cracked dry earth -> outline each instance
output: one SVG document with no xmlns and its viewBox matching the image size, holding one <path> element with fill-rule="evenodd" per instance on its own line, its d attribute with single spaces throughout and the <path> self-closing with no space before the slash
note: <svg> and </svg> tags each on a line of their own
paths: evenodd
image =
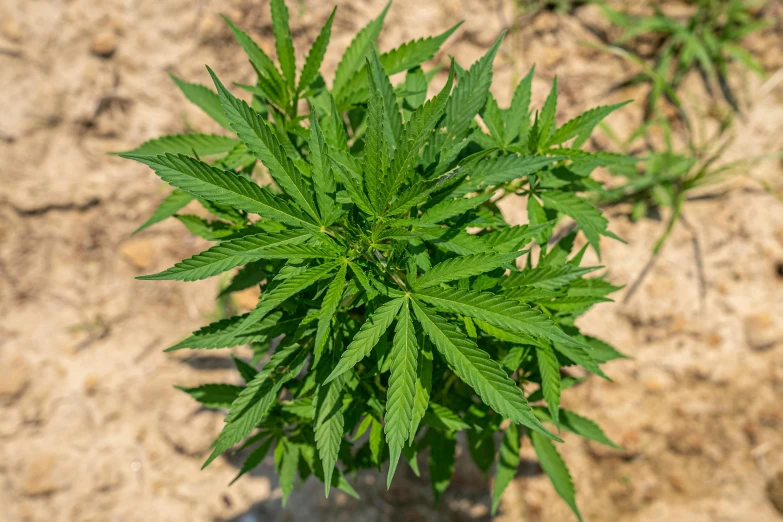
<svg viewBox="0 0 783 522">
<path fill-rule="evenodd" d="M 374 472 L 356 477 L 361 503 L 337 494 L 325 501 L 320 484 L 309 482 L 295 492 L 285 510 L 269 462 L 230 488 L 239 460 L 220 459 L 204 471 L 198 471 L 222 422 L 220 413 L 203 411 L 172 385 L 237 380 L 226 352 L 162 354 L 160 350 L 216 316 L 216 283 L 144 283 L 132 277 L 161 269 L 206 247 L 175 222 L 162 223 L 131 239 L 130 235 L 167 192 L 151 171 L 107 155 L 163 133 L 217 129 L 178 94 L 165 72 L 207 84 L 204 63 L 212 64 L 222 78 L 246 82 L 253 75 L 217 14 L 222 11 L 248 29 L 270 53 L 273 49 L 267 2 L 230 1 L 6 0 L 0 6 L 0 385 L 0 521 L 161 522 L 352 520 L 383 521 L 488 520 L 488 481 L 462 457 L 449 492 L 435 511 L 427 482 L 402 469 L 389 492 Z M 591 380 L 565 394 L 564 404 L 598 421 L 626 451 L 612 451 L 566 436 L 562 452 L 574 475 L 582 512 L 589 521 L 775 522 L 783 518 L 783 318 L 783 204 L 748 180 L 738 180 L 688 204 L 685 215 L 691 228 L 678 227 L 646 280 L 628 303 L 603 304 L 583 319 L 584 327 L 634 358 L 609 365 L 614 382 Z M 561 82 L 560 121 L 589 106 L 644 95 L 633 90 L 603 95 L 626 72 L 626 65 L 585 45 L 596 38 L 587 27 L 601 25 L 599 12 L 590 6 L 559 18 L 550 13 L 522 18 L 512 3 L 398 0 L 391 9 L 379 45 L 384 50 L 409 39 L 441 31 L 460 20 L 467 20 L 437 58 L 452 54 L 465 65 L 479 57 L 503 28 L 512 28 L 497 59 L 494 92 L 506 104 L 513 84 L 534 62 L 538 67 L 534 101 L 540 104 L 555 73 Z M 769 7 L 778 22 L 749 43 L 773 78 L 768 82 L 736 75 L 747 108 L 726 158 L 783 149 L 783 87 L 773 80 L 782 65 L 779 5 Z M 524 463 L 504 499 L 498 520 L 564 521 L 573 519 L 535 463 L 530 446 L 523 446 Z M 632 225 L 618 209 L 612 211 L 612 229 L 629 243 L 605 242 L 603 261 L 613 282 L 627 284 L 637 277 L 663 224 L 651 218 Z M 330 72 L 355 31 L 382 8 L 382 0 L 340 3 L 325 68 Z M 290 2 L 297 49 L 306 50 L 331 8 L 330 2 Z M 747 173 L 781 188 L 781 164 L 771 160 Z M 638 104 L 612 119 L 617 128 L 631 128 L 641 115 Z M 523 201 L 508 198 L 503 209 L 512 220 L 523 221 Z M 693 241 L 700 245 L 705 281 L 702 300 Z M 252 307 L 254 295 L 239 294 L 234 307 Z M 688 97 L 702 96 L 696 81 Z"/>
</svg>

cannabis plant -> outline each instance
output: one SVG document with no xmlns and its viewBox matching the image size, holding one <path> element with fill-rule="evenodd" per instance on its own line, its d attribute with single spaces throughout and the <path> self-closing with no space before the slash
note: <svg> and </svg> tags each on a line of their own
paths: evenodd
<svg viewBox="0 0 783 522">
<path fill-rule="evenodd" d="M 693 14 L 683 20 L 668 16 L 653 4 L 655 11 L 652 16 L 631 16 L 604 5 L 602 7 L 610 22 L 623 29 L 622 37 L 609 49 L 642 67 L 642 71 L 620 85 L 649 84 L 650 91 L 647 97 L 647 116 L 655 115 L 659 102 L 664 100 L 681 110 L 681 104 L 677 95 L 678 87 L 688 73 L 694 71 L 698 72 L 708 93 L 712 96 L 716 85 L 720 90 L 724 99 L 737 113 L 740 109 L 737 99 L 727 80 L 729 64 L 735 61 L 741 63 L 749 70 L 761 75 L 763 70 L 755 58 L 741 46 L 741 42 L 748 35 L 768 25 L 769 21 L 759 16 L 758 12 L 749 2 L 742 0 L 698 0 Z M 652 43 L 652 51 L 645 53 L 638 52 L 633 42 L 646 41 Z"/>
<path fill-rule="evenodd" d="M 493 509 L 517 470 L 522 435 L 528 437 L 557 491 L 578 515 L 571 477 L 555 446 L 565 430 L 614 447 L 596 423 L 560 406 L 561 391 L 581 381 L 582 370 L 607 379 L 600 365 L 622 356 L 608 344 L 579 332 L 574 320 L 617 288 L 600 277 L 584 278 L 600 268 L 579 266 L 588 244 L 572 255 L 580 230 L 597 253 L 601 236 L 612 236 L 601 212 L 576 193 L 595 185 L 588 176 L 598 166 L 624 161 L 617 155 L 579 150 L 599 121 L 618 106 L 596 108 L 558 127 L 555 121 L 557 90 L 554 86 L 540 113 L 529 110 L 533 71 L 519 84 L 510 107 L 502 110 L 490 92 L 493 61 L 503 36 L 467 71 L 453 61 L 437 95 L 426 100 L 433 72 L 421 69 L 456 28 L 379 54 L 375 44 L 387 10 L 360 31 L 343 55 L 329 88 L 319 71 L 329 41 L 334 11 L 314 42 L 298 73 L 284 0 L 270 2 L 279 68 L 245 32 L 228 22 L 258 76 L 254 85 L 237 85 L 253 95 L 249 103 L 237 97 L 209 70 L 217 90 L 176 80 L 185 95 L 233 135 L 190 133 L 159 138 L 121 155 L 148 165 L 175 189 L 143 227 L 175 214 L 196 234 L 218 243 L 164 271 L 138 279 L 196 281 L 239 268 L 222 295 L 258 285 L 262 293 L 254 310 L 209 324 L 168 350 L 227 348 L 250 344 L 255 355 L 251 362 L 234 358 L 244 384 L 210 384 L 182 389 L 209 408 L 228 409 L 224 427 L 205 466 L 230 449 L 253 448 L 238 475 L 251 471 L 272 450 L 285 502 L 297 481 L 314 475 L 326 485 L 356 495 L 347 478 L 358 470 L 388 466 L 389 485 L 402 456 L 418 475 L 419 455 L 428 455 L 430 479 L 436 500 L 449 485 L 460 431 L 477 466 L 487 474 L 496 459 Z M 497 208 L 497 199 L 512 193 L 526 195 L 530 224 L 510 227 Z M 574 219 L 578 231 L 558 238 L 552 234 L 559 218 Z M 191 200 L 200 203 L 215 219 L 178 214 Z"/>
</svg>

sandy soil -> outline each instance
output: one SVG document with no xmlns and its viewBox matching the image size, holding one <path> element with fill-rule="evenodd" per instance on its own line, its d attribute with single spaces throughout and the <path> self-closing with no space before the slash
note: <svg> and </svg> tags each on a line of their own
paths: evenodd
<svg viewBox="0 0 783 522">
<path fill-rule="evenodd" d="M 324 501 L 320 484 L 307 482 L 282 509 L 279 489 L 268 464 L 229 488 L 238 460 L 221 458 L 205 471 L 198 471 L 222 422 L 220 414 L 203 410 L 171 386 L 237 379 L 226 353 L 163 355 L 160 350 L 216 316 L 216 283 L 143 283 L 132 277 L 163 268 L 206 247 L 172 220 L 131 238 L 129 233 L 151 213 L 166 191 L 151 171 L 108 155 L 164 133 L 217 129 L 178 93 L 165 72 L 207 84 L 206 62 L 225 80 L 248 81 L 253 73 L 217 15 L 222 11 L 248 29 L 273 53 L 267 2 L 199 0 L 5 0 L 0 9 L 0 369 L 0 521 L 163 522 L 346 520 L 488 520 L 488 480 L 462 460 L 452 487 L 438 510 L 432 510 L 428 483 L 403 470 L 388 493 L 375 473 L 358 477 L 361 503 L 337 494 Z M 592 380 L 566 394 L 564 404 L 596 420 L 627 450 L 619 453 L 568 437 L 562 450 L 575 478 L 581 510 L 589 521 L 673 521 L 769 522 L 782 520 L 783 484 L 773 479 L 783 468 L 783 206 L 754 183 L 740 180 L 718 196 L 690 202 L 685 213 L 691 228 L 678 227 L 648 278 L 630 302 L 602 305 L 581 323 L 634 358 L 608 367 L 614 383 Z M 602 95 L 629 67 L 584 45 L 596 38 L 587 26 L 602 26 L 596 9 L 585 8 L 561 19 L 549 14 L 521 19 L 511 2 L 396 1 L 379 44 L 383 50 L 409 39 L 438 32 L 465 18 L 466 23 L 444 49 L 466 65 L 482 54 L 501 29 L 514 28 L 497 59 L 494 91 L 502 103 L 508 102 L 513 84 L 533 63 L 538 63 L 535 98 L 540 104 L 555 73 L 562 84 L 560 119 L 592 105 L 642 96 L 638 91 Z M 726 158 L 783 149 L 783 85 L 736 75 L 747 109 Z M 500 520 L 560 521 L 573 519 L 524 447 L 525 461 L 502 503 Z M 606 242 L 603 260 L 614 282 L 628 284 L 638 275 L 663 224 L 655 219 L 632 224 L 617 211 L 611 227 L 629 243 Z M 356 29 L 382 9 L 382 1 L 340 3 L 326 68 L 331 71 Z M 331 8 L 330 2 L 290 1 L 297 48 L 304 52 Z M 750 42 L 772 76 L 783 64 L 779 23 Z M 771 161 L 748 172 L 781 186 L 781 163 Z M 693 238 L 700 245 L 706 279 L 706 297 L 701 300 Z M 641 117 L 638 104 L 612 120 L 626 129 Z M 519 200 L 504 203 L 510 219 L 521 219 Z M 698 82 L 692 82 L 688 97 L 703 99 Z M 248 296 L 239 296 L 236 307 L 248 306 Z"/>
</svg>

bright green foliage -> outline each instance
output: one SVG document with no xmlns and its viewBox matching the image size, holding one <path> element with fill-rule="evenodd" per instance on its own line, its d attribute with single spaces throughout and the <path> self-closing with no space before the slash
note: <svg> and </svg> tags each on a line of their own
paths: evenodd
<svg viewBox="0 0 783 522">
<path fill-rule="evenodd" d="M 566 375 L 573 364 L 605 378 L 600 364 L 623 356 L 602 341 L 581 335 L 573 321 L 617 288 L 599 277 L 584 278 L 599 267 L 579 267 L 585 248 L 573 249 L 577 235 L 598 251 L 601 236 L 613 237 L 601 212 L 579 194 L 601 186 L 589 176 L 597 166 L 626 162 L 624 156 L 580 150 L 596 123 L 619 106 L 597 108 L 558 127 L 556 87 L 541 110 L 530 109 L 532 72 L 519 84 L 510 108 L 501 108 L 490 92 L 494 59 L 502 39 L 466 71 L 453 60 L 441 92 L 426 101 L 430 73 L 421 69 L 456 27 L 436 37 L 417 40 L 380 54 L 375 45 L 386 10 L 359 33 L 340 62 L 329 90 L 319 70 L 328 44 L 334 12 L 313 44 L 298 78 L 286 8 L 282 0 L 271 1 L 279 68 L 244 31 L 228 22 L 258 75 L 249 103 L 236 96 L 211 72 L 217 91 L 203 96 L 202 107 L 221 106 L 217 121 L 233 131 L 236 137 L 194 134 L 163 137 L 122 155 L 148 165 L 175 190 L 145 226 L 174 214 L 189 230 L 217 244 L 162 271 L 139 279 L 193 281 L 238 269 L 220 295 L 259 285 L 262 295 L 252 312 L 216 321 L 169 349 L 222 349 L 249 344 L 255 353 L 252 364 L 235 359 L 242 384 L 209 384 L 183 390 L 208 407 L 227 409 L 226 423 L 206 464 L 238 444 L 254 448 L 238 475 L 248 472 L 272 450 L 285 502 L 299 481 L 312 475 L 325 482 L 326 495 L 333 486 L 355 496 L 346 478 L 347 473 L 389 464 L 389 485 L 402 457 L 418 472 L 417 454 L 429 455 L 433 493 L 439 499 L 450 483 L 459 431 L 466 431 L 471 456 L 485 473 L 497 462 L 493 508 L 516 472 L 522 436 L 529 435 L 557 489 L 575 509 L 574 490 L 553 443 L 561 440 L 545 423 L 596 441 L 612 444 L 593 422 L 559 408 L 561 391 L 578 381 Z M 528 198 L 530 225 L 508 226 L 496 201 L 510 193 Z M 200 203 L 213 218 L 177 214 L 191 200 Z M 552 232 L 560 219 L 575 223 L 574 231 L 557 239 Z M 510 421 L 499 449 L 493 435 Z M 309 112 L 300 115 L 299 98 L 306 100 Z M 491 134 L 484 134 L 476 116 L 482 118 Z M 261 171 L 270 184 L 259 185 Z"/>
</svg>

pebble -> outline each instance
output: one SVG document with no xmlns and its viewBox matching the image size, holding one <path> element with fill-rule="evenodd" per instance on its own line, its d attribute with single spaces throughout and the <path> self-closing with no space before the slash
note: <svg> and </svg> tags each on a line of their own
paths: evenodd
<svg viewBox="0 0 783 522">
<path fill-rule="evenodd" d="M 2 379 L 0 379 L 0 401 L 5 402 L 12 402 L 19 398 L 26 389 L 30 381 L 31 365 L 23 356 L 17 354 L 9 361 L 0 365 L 4 370 L 4 374 Z"/>
<path fill-rule="evenodd" d="M 776 331 L 774 322 L 771 315 L 766 312 L 746 316 L 744 320 L 744 330 L 746 341 L 751 349 L 759 351 L 765 351 L 774 347 L 777 343 L 779 339 L 779 332 Z"/>
<path fill-rule="evenodd" d="M 69 484 L 68 477 L 62 471 L 65 466 L 61 466 L 61 460 L 55 453 L 43 453 L 32 458 L 24 473 L 22 481 L 22 493 L 27 496 L 31 496 L 48 495 L 68 488 Z"/>
<path fill-rule="evenodd" d="M 90 50 L 95 55 L 104 58 L 110 58 L 116 50 L 117 41 L 114 32 L 104 31 L 97 34 L 92 40 Z"/>
<path fill-rule="evenodd" d="M 154 250 L 151 241 L 145 238 L 140 238 L 127 241 L 121 246 L 120 251 L 121 255 L 131 264 L 137 268 L 144 269 L 151 267 L 154 262 Z"/>
</svg>

